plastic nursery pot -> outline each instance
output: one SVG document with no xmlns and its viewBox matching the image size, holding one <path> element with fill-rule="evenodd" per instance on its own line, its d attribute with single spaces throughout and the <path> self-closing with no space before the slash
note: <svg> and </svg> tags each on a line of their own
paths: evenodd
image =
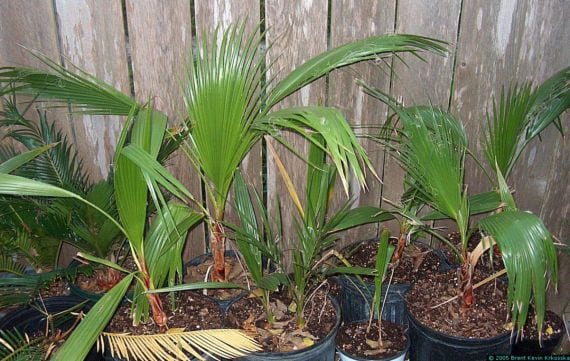
<svg viewBox="0 0 570 361">
<path fill-rule="evenodd" d="M 336 336 L 341 323 L 341 310 L 336 300 L 331 297 L 327 297 L 332 303 L 336 312 L 336 322 L 333 328 L 328 335 L 311 346 L 303 349 L 289 352 L 255 352 L 243 357 L 238 358 L 239 361 L 322 361 L 335 361 Z"/>
<path fill-rule="evenodd" d="M 364 358 L 354 355 L 348 353 L 339 347 L 336 347 L 341 361 L 404 361 L 408 352 L 410 348 L 410 339 L 407 335 L 407 340 L 405 348 L 400 352 L 392 356 L 388 357 L 380 358 L 372 356 L 369 358 Z M 361 322 L 368 322 L 368 319 L 363 319 L 356 321 L 351 321 L 356 323 Z"/>
<path fill-rule="evenodd" d="M 35 302 L 35 308 L 30 305 L 17 309 L 3 316 L 0 320 L 0 329 L 5 330 L 17 329 L 21 333 L 31 336 L 38 332 L 44 332 L 46 328 L 47 317 L 45 312 L 52 315 L 72 308 L 85 300 L 69 296 L 58 296 L 44 299 L 42 303 Z M 57 328 L 64 331 L 69 329 L 74 321 L 74 317 L 66 320 L 61 324 L 57 324 Z M 102 357 L 96 353 L 94 346 L 85 360 L 90 361 L 95 361 L 102 360 Z M 87 303 L 80 308 L 86 313 L 90 308 L 91 304 Z"/>
<path fill-rule="evenodd" d="M 462 361 L 472 361 L 487 360 L 487 355 L 509 355 L 511 350 L 510 331 L 494 337 L 481 339 L 472 339 L 447 335 L 431 329 L 422 324 L 411 315 L 411 313 L 407 312 L 409 323 L 409 338 L 411 342 L 410 355 L 410 361 L 428 361 L 432 360 L 449 361 L 461 360 Z"/>
<path fill-rule="evenodd" d="M 209 296 L 208 297 L 220 305 L 222 312 L 224 312 L 228 309 L 229 305 L 244 296 L 247 295 L 247 291 L 243 291 L 236 295 L 236 296 L 225 299 L 221 299 L 216 297 Z M 205 262 L 212 257 L 211 253 L 207 253 L 197 257 L 191 260 L 184 265 L 184 272 L 185 274 L 188 267 L 197 266 Z M 225 257 L 229 257 L 236 258 L 236 253 L 232 250 L 225 250 Z"/>
<path fill-rule="evenodd" d="M 370 309 L 375 290 L 375 286 L 369 282 L 362 282 L 353 276 L 345 275 L 335 276 L 336 281 L 341 285 L 342 289 L 340 293 L 337 297 L 341 310 L 343 322 L 352 322 L 370 318 Z M 393 284 L 388 288 L 387 284 L 382 286 L 382 297 L 384 297 L 388 289 L 388 294 L 385 299 L 381 318 L 397 324 L 407 325 L 406 310 L 406 306 L 404 298 L 405 294 L 411 285 L 408 284 Z"/>
<path fill-rule="evenodd" d="M 552 311 L 547 311 L 551 319 L 555 319 L 562 326 L 559 333 L 549 338 L 543 336 L 542 346 L 539 344 L 538 335 L 534 334 L 528 335 L 512 345 L 511 355 L 535 355 L 540 356 L 547 355 L 551 355 L 560 343 L 565 334 L 564 322 L 562 318 Z"/>
</svg>

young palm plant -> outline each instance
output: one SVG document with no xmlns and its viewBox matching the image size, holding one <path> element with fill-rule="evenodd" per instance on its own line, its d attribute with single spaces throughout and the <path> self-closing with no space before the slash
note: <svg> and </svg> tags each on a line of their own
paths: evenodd
<svg viewBox="0 0 570 361">
<path fill-rule="evenodd" d="M 385 97 L 398 115 L 401 122 L 402 141 L 397 145 L 396 157 L 406 172 L 408 185 L 416 189 L 421 200 L 441 214 L 455 221 L 458 227 L 461 241 L 459 249 L 449 244 L 456 252 L 461 265 L 460 280 L 461 308 L 469 308 L 473 302 L 472 272 L 481 254 L 496 244 L 499 248 L 509 278 L 508 301 L 516 327 L 521 330 L 526 320 L 529 305 L 533 296 L 538 326 L 542 325 L 545 309 L 546 277 L 557 283 L 557 262 L 552 237 L 540 219 L 531 213 L 518 211 L 503 177 L 503 171 L 508 175 L 524 147 L 549 124 L 555 121 L 569 107 L 569 70 L 565 69 L 552 77 L 535 90 L 531 90 L 530 86 L 514 87 L 510 93 L 501 95 L 500 106 L 494 106 L 493 120 L 488 121 L 485 155 L 496 173 L 497 179 L 495 192 L 501 200 L 499 210 L 480 220 L 476 226 L 485 236 L 473 252 L 468 252 L 469 216 L 477 211 L 485 211 L 480 202 L 476 211 L 472 209 L 464 181 L 464 160 L 467 149 L 467 140 L 461 123 L 450 115 L 432 107 L 402 107 Z M 477 199 L 481 201 L 487 198 L 484 194 Z"/>
<path fill-rule="evenodd" d="M 173 287 L 182 274 L 182 261 L 181 256 L 187 232 L 202 219 L 202 215 L 188 206 L 178 202 L 166 201 L 153 180 L 123 153 L 126 145 L 144 150 L 146 155 L 156 162 L 166 133 L 166 118 L 146 107 L 131 113 L 121 134 L 114 161 L 114 189 L 119 219 L 115 218 L 76 193 L 62 188 L 11 174 L 0 174 L 0 195 L 69 198 L 74 199 L 99 211 L 117 227 L 126 238 L 137 267 L 136 272 L 129 272 L 111 261 L 86 254 L 79 253 L 85 259 L 101 263 L 128 275 L 98 301 L 56 355 L 55 360 L 83 359 L 98 336 L 109 321 L 131 283 L 136 281 L 132 310 L 134 324 L 152 317 L 153 322 L 165 332 L 168 327 L 168 319 L 156 289 L 165 284 Z M 189 332 L 173 332 L 146 338 L 142 343 L 125 336 L 111 336 L 115 351 L 121 357 L 129 358 L 128 349 L 134 350 L 132 354 L 141 355 L 156 353 L 175 359 L 182 356 L 178 347 L 199 357 L 192 347 L 203 350 L 214 349 L 217 354 L 226 357 L 234 357 L 256 346 L 240 333 L 229 331 L 221 333 L 206 331 L 201 334 Z M 157 210 L 154 219 L 149 225 L 148 209 L 152 203 Z M 185 285 L 185 289 L 203 288 L 204 284 Z"/>
<path fill-rule="evenodd" d="M 347 201 L 334 210 L 330 209 L 336 178 L 336 168 L 326 162 L 326 144 L 322 138 L 315 138 L 319 143 L 310 146 L 307 168 L 307 181 L 304 193 L 304 206 L 283 163 L 269 143 L 269 148 L 296 208 L 297 214 L 295 243 L 292 248 L 293 263 L 292 275 L 284 274 L 285 269 L 281 261 L 284 257 L 285 250 L 280 243 L 276 248 L 273 241 L 284 241 L 279 237 L 271 236 L 279 233 L 272 230 L 272 226 L 268 220 L 267 211 L 259 200 L 256 204 L 263 223 L 263 227 L 257 227 L 255 207 L 241 179 L 237 183 L 235 202 L 241 224 L 237 228 L 237 244 L 241 254 L 256 254 L 265 256 L 278 265 L 277 271 L 273 272 L 261 269 L 255 258 L 244 257 L 246 266 L 257 288 L 262 290 L 262 299 L 266 309 L 269 309 L 269 294 L 277 290 L 280 285 L 284 285 L 294 300 L 297 326 L 302 329 L 305 325 L 304 311 L 310 295 L 318 285 L 323 272 L 320 266 L 332 253 L 324 251 L 330 250 L 338 239 L 338 233 L 359 226 L 393 219 L 392 215 L 376 207 L 366 206 L 352 207 L 352 201 Z M 275 219 L 278 230 L 280 225 L 278 214 Z M 270 310 L 267 317 L 271 317 Z"/>
<path fill-rule="evenodd" d="M 189 159 L 191 165 L 202 178 L 209 202 L 205 214 L 210 233 L 210 248 L 214 257 L 213 281 L 226 279 L 224 259 L 225 241 L 224 219 L 229 191 L 239 166 L 252 148 L 267 134 L 284 143 L 281 130 L 290 130 L 315 143 L 315 135 L 323 136 L 327 143 L 327 152 L 336 168 L 344 188 L 348 190 L 348 176 L 351 170 L 360 183 L 364 183 L 364 166 L 373 171 L 363 150 L 342 114 L 333 108 L 311 106 L 272 110 L 284 98 L 335 69 L 362 61 L 375 59 L 379 56 L 407 52 L 415 54 L 425 51 L 443 55 L 445 51 L 444 43 L 437 40 L 411 35 L 391 35 L 370 37 L 337 47 L 308 60 L 278 82 L 266 78 L 267 69 L 261 44 L 263 36 L 258 29 L 250 35 L 245 34 L 245 22 L 231 26 L 220 36 L 217 30 L 209 43 L 205 39 L 188 64 L 185 96 L 188 118 L 184 120 L 187 137 L 182 147 Z M 8 67 L 0 69 L 0 83 L 9 83 L 18 92 L 35 95 L 41 99 L 69 102 L 90 114 L 106 114 L 127 115 L 133 107 L 141 107 L 134 100 L 110 86 L 80 71 L 73 73 L 42 57 L 50 67 L 49 71 L 33 69 Z M 292 145 L 285 145 L 294 152 Z"/>
</svg>

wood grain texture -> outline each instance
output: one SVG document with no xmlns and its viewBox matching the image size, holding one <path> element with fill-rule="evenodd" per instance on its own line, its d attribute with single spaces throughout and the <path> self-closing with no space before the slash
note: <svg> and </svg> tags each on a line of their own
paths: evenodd
<svg viewBox="0 0 570 361">
<path fill-rule="evenodd" d="M 34 1 L 30 0 L 22 1 L 0 1 L 0 66 L 18 66 L 46 68 L 44 64 L 31 55 L 28 50 L 36 50 L 59 63 L 59 55 L 57 41 L 57 28 L 51 0 Z M 48 110 L 48 120 L 56 122 L 58 128 L 66 134 L 71 143 L 75 143 L 73 137 L 67 117 L 65 112 L 52 110 Z M 15 145 L 17 150 L 23 148 L 7 139 L 3 139 L 4 130 L 0 129 L 0 139 L 2 143 Z M 33 119 L 37 119 L 34 105 L 25 116 Z M 21 96 L 16 99 L 21 103 L 26 102 L 29 98 Z M 30 11 L 33 7 L 34 11 Z"/>
<path fill-rule="evenodd" d="M 25 0 L 21 1 L 0 1 L 0 66 L 22 66 L 46 69 L 45 65 L 30 54 L 26 49 L 37 51 L 59 63 L 60 57 L 57 41 L 57 27 L 53 5 L 51 0 Z M 40 109 L 46 111 L 48 122 L 54 122 L 58 130 L 63 132 L 73 146 L 77 145 L 77 140 L 74 136 L 67 111 L 59 109 Z M 68 245 L 64 245 L 60 255 L 59 262 L 60 266 L 66 266 L 77 253 L 77 249 Z M 13 144 L 17 150 L 24 150 L 23 146 L 3 138 L 2 130 L 0 130 L 0 145 Z M 40 104 L 36 104 L 24 116 L 29 119 L 38 119 L 36 111 Z M 32 99 L 20 96 L 17 101 L 24 102 Z M 83 157 L 84 162 L 88 163 L 89 158 Z M 24 103 L 20 109 L 24 109 Z"/>
<path fill-rule="evenodd" d="M 391 93 L 395 97 L 401 99 L 405 105 L 427 105 L 431 104 L 446 109 L 449 101 L 456 39 L 461 8 L 461 0 L 449 0 L 434 2 L 415 0 L 399 0 L 398 4 L 396 24 L 396 33 L 420 35 L 442 40 L 448 43 L 449 54 L 445 57 L 431 54 L 421 54 L 426 61 L 422 61 L 411 55 L 405 53 L 402 57 L 404 63 L 398 60 L 394 62 Z M 399 203 L 403 192 L 403 182 L 404 172 L 391 155 L 387 153 L 384 168 L 384 177 L 385 189 L 383 197 L 393 202 Z M 392 232 L 397 231 L 394 224 L 389 228 Z M 383 202 L 383 207 L 388 207 L 387 202 Z"/>
<path fill-rule="evenodd" d="M 55 4 L 60 27 L 60 35 L 62 43 L 62 52 L 65 58 L 65 65 L 71 69 L 73 64 L 124 92 L 129 93 L 129 82 L 125 38 L 121 6 L 121 2 L 117 0 L 57 0 Z M 91 160 L 85 163 L 93 181 L 107 177 L 115 146 L 122 127 L 122 121 L 119 117 L 103 116 L 82 116 L 74 115 L 74 123 L 75 133 L 78 140 L 77 144 L 81 157 Z"/>
<path fill-rule="evenodd" d="M 269 72 L 269 76 L 277 81 L 281 79 L 298 65 L 312 57 L 327 50 L 327 2 L 323 0 L 310 1 L 306 0 L 293 2 L 272 0 L 267 0 L 266 5 L 266 15 L 267 28 L 272 30 L 267 35 L 268 44 L 272 44 L 267 57 L 268 63 L 274 63 Z M 295 230 L 294 221 L 297 213 L 285 188 L 284 184 L 272 158 L 268 154 L 267 171 L 268 206 L 273 215 L 277 199 L 281 200 L 284 234 L 284 249 L 290 249 L 295 246 Z M 313 105 L 324 105 L 325 97 L 324 80 L 320 80 L 303 88 L 280 103 L 277 108 L 281 107 Z M 291 177 L 300 196 L 303 196 L 305 189 L 307 164 L 276 143 L 272 142 Z M 285 134 L 287 141 L 302 155 L 306 155 L 307 146 L 305 142 L 297 136 L 292 134 Z"/>
<path fill-rule="evenodd" d="M 185 66 L 188 62 L 192 44 L 192 25 L 190 3 L 186 0 L 170 1 L 168 6 L 164 6 L 164 2 L 159 0 L 128 0 L 126 5 L 135 97 L 141 102 L 152 100 L 154 107 L 168 115 L 170 127 L 180 126 L 187 116 L 183 98 L 183 89 L 185 76 Z M 188 159 L 182 152 L 177 152 L 167 162 L 167 167 L 189 190 L 197 200 L 201 200 L 201 180 L 196 171 L 192 168 Z M 191 259 L 205 252 L 205 228 L 201 225 L 194 228 L 190 233 L 184 255 L 184 259 Z"/>
<path fill-rule="evenodd" d="M 364 93 L 355 83 L 355 79 L 359 78 L 376 87 L 388 92 L 390 81 L 390 73 L 386 66 L 371 62 L 364 64 L 357 64 L 341 70 L 331 73 L 329 81 L 329 105 L 336 107 L 346 116 L 357 133 L 362 135 L 377 132 L 377 126 L 383 123 L 386 117 L 387 109 L 385 105 Z M 331 46 L 334 47 L 369 36 L 374 36 L 392 33 L 394 28 L 395 0 L 359 1 L 343 1 L 337 0 L 331 2 Z M 367 176 L 367 190 L 361 190 L 357 184 L 351 184 L 351 198 L 355 199 L 354 206 L 367 205 L 381 206 L 382 187 L 390 187 L 390 184 L 383 184 L 368 171 Z M 343 233 L 338 246 L 341 247 L 355 241 L 376 237 L 378 233 L 378 224 L 373 224 Z M 384 156 L 383 151 L 377 143 L 365 138 L 360 139 L 379 177 L 383 176 L 383 168 Z M 347 200 L 343 192 L 338 192 L 343 199 L 336 199 L 334 204 Z"/>
<path fill-rule="evenodd" d="M 501 2 L 475 1 L 466 2 L 463 14 L 456 72 L 456 84 L 452 101 L 453 111 L 460 115 L 467 127 L 471 146 L 481 158 L 482 135 L 486 109 L 491 110 L 493 96 L 498 96 L 502 88 L 517 82 L 531 80 L 538 83 L 568 64 L 569 54 L 568 47 L 558 45 L 569 42 L 569 25 L 566 20 L 570 9 L 570 3 L 563 1 L 549 1 L 542 4 L 522 0 Z M 563 206 L 569 200 L 563 192 L 559 193 L 561 184 L 552 184 L 563 170 L 556 161 L 561 153 L 568 152 L 568 144 L 557 135 L 554 129 L 548 129 L 545 133 L 546 142 L 536 141 L 525 150 L 511 175 L 508 183 L 516 189 L 515 197 L 520 208 L 530 210 L 538 214 L 548 212 L 543 205 L 548 193 L 549 206 Z M 488 189 L 489 183 L 478 168 L 470 162 L 466 171 L 472 193 Z M 561 231 L 560 226 L 563 222 L 546 219 L 547 225 L 558 223 L 552 230 L 556 235 Z M 551 195 L 554 187 L 558 190 L 556 196 Z"/>
</svg>

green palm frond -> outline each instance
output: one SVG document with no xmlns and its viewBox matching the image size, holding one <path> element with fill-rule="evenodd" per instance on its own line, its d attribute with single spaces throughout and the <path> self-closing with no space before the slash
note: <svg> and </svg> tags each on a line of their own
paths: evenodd
<svg viewBox="0 0 570 361">
<path fill-rule="evenodd" d="M 365 169 L 369 170 L 376 175 L 363 147 L 359 143 L 349 124 L 341 113 L 337 109 L 324 107 L 297 107 L 283 109 L 270 113 L 264 121 L 258 126 L 291 149 L 284 139 L 280 137 L 278 131 L 287 130 L 298 133 L 315 145 L 319 146 L 329 155 L 347 194 L 349 185 L 349 175 L 352 170 L 355 176 L 363 188 L 365 184 Z M 326 148 L 322 147 L 318 138 L 322 137 L 327 144 Z"/>
<path fill-rule="evenodd" d="M 98 337 L 112 317 L 123 298 L 134 278 L 135 274 L 129 274 L 110 290 L 96 303 L 54 356 L 53 361 L 81 360 L 85 358 Z"/>
<path fill-rule="evenodd" d="M 377 59 L 382 56 L 388 56 L 396 53 L 407 52 L 414 54 L 421 59 L 420 52 L 429 52 L 440 55 L 445 55 L 447 51 L 445 42 L 438 40 L 420 36 L 404 34 L 394 34 L 390 35 L 376 36 L 352 42 L 332 49 L 312 58 L 295 69 L 271 89 L 267 102 L 269 109 L 288 96 L 304 86 L 313 82 L 333 70 L 362 61 Z"/>
<path fill-rule="evenodd" d="M 47 100 L 59 102 L 62 107 L 67 107 L 68 102 L 89 114 L 108 115 L 128 115 L 133 107 L 141 107 L 133 99 L 109 85 L 77 68 L 72 72 L 41 54 L 36 52 L 31 52 L 34 56 L 47 66 L 49 70 L 43 70 L 21 67 L 0 67 L 0 84 L 6 85 L 0 89 L 0 95 L 4 95 L 15 91 L 22 94 L 26 94 L 38 97 L 38 100 Z"/>
<path fill-rule="evenodd" d="M 4 252 L 0 257 L 0 272 L 6 272 L 20 276 L 23 276 L 25 271 L 25 266 L 15 260 L 12 257 L 8 256 L 6 256 Z M 2 237 L 1 234 L 0 237 Z"/>
<path fill-rule="evenodd" d="M 16 329 L 11 330 L 0 330 L 0 361 L 39 361 L 44 360 L 45 351 L 42 343 L 46 338 L 41 336 L 39 337 L 29 338 L 27 334 L 22 334 Z"/>
<path fill-rule="evenodd" d="M 533 295 L 538 328 L 541 329 L 546 305 L 545 298 L 547 279 L 552 279 L 553 283 L 557 284 L 557 259 L 552 237 L 540 219 L 535 214 L 514 210 L 508 210 L 490 216 L 481 220 L 478 225 L 484 233 L 492 236 L 499 246 L 508 276 L 509 281 L 508 292 L 508 298 L 509 306 L 512 311 L 512 318 L 520 331 L 527 320 L 528 308 Z"/>
<path fill-rule="evenodd" d="M 570 68 L 566 68 L 554 75 L 534 90 L 529 83 L 514 86 L 508 91 L 502 91 L 498 102 L 493 101 L 493 110 L 492 115 L 487 117 L 487 126 L 484 137 L 485 143 L 485 154 L 489 165 L 493 168 L 496 162 L 502 174 L 507 178 L 525 147 L 549 125 L 556 122 L 560 115 L 570 107 Z M 562 132 L 561 124 L 557 124 L 558 129 Z"/>
<path fill-rule="evenodd" d="M 187 360 L 189 354 L 203 361 L 202 355 L 215 356 L 231 359 L 242 356 L 253 351 L 260 351 L 259 346 L 241 330 L 227 330 L 205 330 L 181 332 L 175 332 L 157 335 L 131 335 L 103 333 L 98 342 L 98 348 L 102 350 L 107 349 L 112 356 L 126 360 L 148 361 L 169 360 Z"/>
<path fill-rule="evenodd" d="M 245 36 L 245 22 L 231 26 L 220 38 L 216 30 L 209 46 L 205 39 L 202 45 L 201 52 L 197 53 L 189 69 L 185 98 L 190 122 L 190 134 L 186 149 L 191 156 L 195 165 L 199 165 L 207 180 L 210 195 L 217 213 L 223 214 L 226 200 L 235 171 L 248 152 L 261 135 L 252 128 L 254 120 L 260 116 L 262 85 L 262 59 L 257 52 L 262 39 L 255 31 L 250 36 Z"/>
<path fill-rule="evenodd" d="M 437 109 L 423 108 L 395 108 L 403 123 L 402 131 L 405 141 L 401 145 L 398 159 L 409 178 L 412 182 L 408 183 L 419 191 L 421 197 L 428 205 L 452 219 L 457 223 L 463 242 L 467 241 L 466 237 L 468 228 L 469 214 L 469 205 L 467 196 L 464 186 L 464 160 L 467 143 L 465 132 L 460 122 L 451 116 Z"/>
</svg>

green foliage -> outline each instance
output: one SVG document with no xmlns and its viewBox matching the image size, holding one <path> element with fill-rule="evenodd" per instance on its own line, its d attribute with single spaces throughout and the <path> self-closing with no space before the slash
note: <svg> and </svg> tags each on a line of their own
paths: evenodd
<svg viewBox="0 0 570 361">
<path fill-rule="evenodd" d="M 556 124 L 562 134 L 562 127 L 560 122 L 556 123 L 562 113 L 566 111 L 570 105 L 570 67 L 562 70 L 548 79 L 537 88 L 532 88 L 530 83 L 513 86 L 507 91 L 502 90 L 498 103 L 493 99 L 493 113 L 487 117 L 487 125 L 484 136 L 484 148 L 486 159 L 490 167 L 495 170 L 495 163 L 501 172 L 507 179 L 520 155 L 526 146 L 545 129 L 552 123 Z"/>
</svg>

